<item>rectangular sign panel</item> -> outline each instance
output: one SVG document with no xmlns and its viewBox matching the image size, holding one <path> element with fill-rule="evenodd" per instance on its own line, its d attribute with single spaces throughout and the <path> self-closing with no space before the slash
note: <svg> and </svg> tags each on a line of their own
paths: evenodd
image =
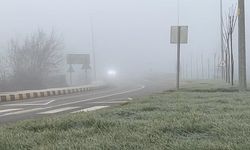
<svg viewBox="0 0 250 150">
<path fill-rule="evenodd" d="M 90 55 L 88 54 L 68 54 L 67 57 L 67 64 L 82 64 L 86 66 L 89 66 L 90 64 Z"/>
<path fill-rule="evenodd" d="M 180 43 L 183 44 L 187 44 L 188 42 L 188 26 L 180 26 Z M 178 40 L 178 26 L 171 26 L 171 44 L 177 44 Z"/>
</svg>

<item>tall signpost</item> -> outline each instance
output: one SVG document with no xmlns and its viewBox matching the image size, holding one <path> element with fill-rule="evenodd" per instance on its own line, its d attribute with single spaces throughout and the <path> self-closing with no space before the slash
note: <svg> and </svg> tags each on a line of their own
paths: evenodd
<svg viewBox="0 0 250 150">
<path fill-rule="evenodd" d="M 93 63 L 93 67 L 94 79 L 95 82 L 97 80 L 96 65 L 96 61 L 95 48 L 95 44 L 94 29 L 93 19 L 91 16 L 90 20 L 91 26 L 91 42 L 92 44 L 91 43 L 92 47 Z"/>
<path fill-rule="evenodd" d="M 245 29 L 245 0 L 238 0 L 238 43 L 239 67 L 239 88 L 241 91 L 245 91 L 247 88 L 246 70 L 246 52 Z"/>
<path fill-rule="evenodd" d="M 177 89 L 179 89 L 180 83 L 180 28 L 182 27 L 178 26 L 177 29 L 177 75 L 176 79 L 177 81 L 176 85 Z"/>
<path fill-rule="evenodd" d="M 187 44 L 188 40 L 188 26 L 172 26 L 171 29 L 171 44 L 177 44 L 177 65 L 176 82 L 176 87 L 178 91 L 180 87 L 180 60 L 181 54 L 180 47 L 181 49 L 181 44 Z"/>
</svg>

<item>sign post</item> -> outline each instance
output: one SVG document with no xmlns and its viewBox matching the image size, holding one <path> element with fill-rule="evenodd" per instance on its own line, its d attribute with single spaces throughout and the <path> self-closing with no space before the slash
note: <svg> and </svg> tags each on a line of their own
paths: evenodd
<svg viewBox="0 0 250 150">
<path fill-rule="evenodd" d="M 181 44 L 187 44 L 188 42 L 188 26 L 172 26 L 171 29 L 171 44 L 177 44 L 177 65 L 176 82 L 176 87 L 178 91 L 180 87 L 180 58 L 181 54 L 180 52 Z"/>
<path fill-rule="evenodd" d="M 74 71 L 72 64 L 69 64 L 69 67 L 68 71 L 70 75 L 70 83 L 72 86 L 72 74 Z"/>
<path fill-rule="evenodd" d="M 177 41 L 177 78 L 176 76 L 177 80 L 176 86 L 178 90 L 180 86 L 180 26 L 178 26 L 177 33 L 178 38 Z"/>
<path fill-rule="evenodd" d="M 87 74 L 89 69 L 91 69 L 90 64 L 90 55 L 88 54 L 68 54 L 67 57 L 67 65 L 68 63 L 70 67 L 68 71 L 70 74 L 70 82 L 72 86 L 72 72 L 74 72 L 74 70 L 72 65 L 74 64 L 83 65 L 82 69 L 85 70 L 85 80 L 86 84 L 88 82 L 88 78 Z"/>
</svg>

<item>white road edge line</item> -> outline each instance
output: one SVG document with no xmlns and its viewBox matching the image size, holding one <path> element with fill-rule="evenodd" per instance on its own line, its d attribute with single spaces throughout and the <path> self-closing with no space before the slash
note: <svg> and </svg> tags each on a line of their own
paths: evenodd
<svg viewBox="0 0 250 150">
<path fill-rule="evenodd" d="M 36 109 L 31 109 L 18 111 L 5 114 L 1 115 L 0 116 L 1 117 L 12 115 L 22 114 L 36 111 L 43 110 L 43 108 L 34 108 Z"/>
<path fill-rule="evenodd" d="M 63 97 L 62 97 L 55 98 L 57 99 L 53 101 L 62 100 L 63 100 L 71 98 L 76 98 L 84 96 L 87 96 L 94 95 L 94 93 L 90 93 L 89 94 L 83 93 L 85 94 L 78 94 L 75 96 L 72 95 L 70 96 L 65 97 L 67 98 Z M 109 92 L 117 91 L 113 89 L 112 90 L 97 92 L 99 93 L 95 93 L 96 94 L 111 93 Z M 13 104 L 8 104 L 6 105 L 0 105 L 0 107 L 11 106 L 12 105 L 13 106 L 16 104 L 11 105 Z M 40 100 L 38 101 L 34 101 L 37 102 L 42 102 L 45 100 Z M 15 103 L 18 104 L 22 104 L 22 102 L 20 103 Z M 32 105 L 35 106 L 37 105 Z"/>
<path fill-rule="evenodd" d="M 57 100 L 52 100 L 46 103 L 23 103 L 13 104 L 1 105 L 4 106 L 45 106 Z"/>
<path fill-rule="evenodd" d="M 87 99 L 73 102 L 66 103 L 54 106 L 42 108 L 44 109 L 48 109 L 58 107 L 65 106 L 73 104 L 75 104 L 83 102 L 95 100 L 109 97 L 120 95 L 124 94 L 129 93 L 135 92 L 141 90 L 145 88 L 145 86 L 140 86 L 142 87 L 131 90 L 126 91 L 113 94 L 111 94 L 103 96 L 92 98 Z"/>
<path fill-rule="evenodd" d="M 0 113 L 8 113 L 9 112 L 21 110 L 23 108 L 19 108 L 15 109 L 10 109 L 0 110 Z"/>
<path fill-rule="evenodd" d="M 66 108 L 61 108 L 48 111 L 39 113 L 36 114 L 53 114 L 66 111 L 79 108 L 80 107 L 64 107 Z"/>
<path fill-rule="evenodd" d="M 111 99 L 107 101 L 120 101 L 127 100 L 127 98 L 118 98 L 116 99 Z M 94 102 L 93 101 L 93 103 L 94 103 Z"/>
<path fill-rule="evenodd" d="M 124 94 L 129 93 L 130 93 L 134 92 L 139 91 L 145 88 L 145 86 L 141 86 L 141 87 L 134 89 L 130 90 L 117 93 L 107 95 L 98 97 L 92 98 L 87 99 L 73 102 L 57 105 L 48 107 L 41 108 L 37 108 L 33 109 L 20 111 L 6 114 L 2 115 L 0 115 L 0 117 L 8 116 L 9 115 L 13 115 L 25 113 L 32 112 L 36 111 L 49 109 L 59 107 L 66 106 L 68 105 L 75 104 L 88 101 L 96 100 L 98 99 L 110 97 Z"/>
<path fill-rule="evenodd" d="M 74 113 L 87 112 L 93 111 L 105 108 L 110 107 L 108 106 L 95 106 L 93 107 L 92 107 L 80 110 L 72 112 L 70 113 L 73 113 L 74 115 Z"/>
<path fill-rule="evenodd" d="M 108 102 L 102 101 L 104 102 L 93 102 L 91 103 L 98 104 L 121 104 L 129 102 L 127 101 L 106 101 Z"/>
</svg>

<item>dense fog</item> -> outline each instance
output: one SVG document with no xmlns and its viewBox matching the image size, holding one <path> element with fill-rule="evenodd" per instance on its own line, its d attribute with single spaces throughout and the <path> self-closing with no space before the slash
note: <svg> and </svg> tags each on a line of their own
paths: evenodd
<svg viewBox="0 0 250 150">
<path fill-rule="evenodd" d="M 180 0 L 180 6 L 176 0 L 1 0 L 0 11 L 1 24 L 0 27 L 0 51 L 1 57 L 7 57 L 10 39 L 14 39 L 21 40 L 25 38 L 40 29 L 49 34 L 52 30 L 62 39 L 64 47 L 63 52 L 65 60 L 67 54 L 73 53 L 77 54 L 84 53 L 92 55 L 92 42 L 94 43 L 96 59 L 97 78 L 102 78 L 107 70 L 113 69 L 125 76 L 138 76 L 150 73 L 166 73 L 175 74 L 176 70 L 176 45 L 170 43 L 170 26 L 178 24 L 178 13 L 180 25 L 189 25 L 189 36 L 188 44 L 181 45 L 182 77 L 195 79 L 200 78 L 210 78 L 214 76 L 214 62 L 216 58 L 216 66 L 220 55 L 220 5 L 219 0 Z M 250 42 L 249 18 L 250 13 L 248 7 L 250 3 L 246 0 L 246 33 L 247 43 Z M 223 10 L 225 17 L 230 7 L 237 4 L 237 0 L 224 0 Z M 234 45 L 236 74 L 237 76 L 237 34 L 238 30 L 237 25 L 234 34 Z M 74 66 L 76 79 L 82 74 L 77 74 L 77 70 L 80 70 L 81 66 Z M 204 68 L 205 75 L 201 75 L 201 62 L 203 58 Z M 61 72 L 68 75 L 67 71 L 69 66 L 65 65 Z M 91 30 L 91 21 L 93 26 L 93 41 Z M 250 55 L 247 52 L 247 59 Z"/>
</svg>

